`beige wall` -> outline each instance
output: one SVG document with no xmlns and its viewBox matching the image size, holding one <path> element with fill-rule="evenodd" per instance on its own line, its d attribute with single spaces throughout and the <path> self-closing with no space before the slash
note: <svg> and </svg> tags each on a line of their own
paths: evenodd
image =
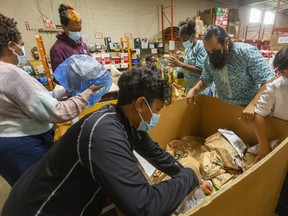
<svg viewBox="0 0 288 216">
<path fill-rule="evenodd" d="M 83 27 L 82 32 L 88 43 L 93 43 L 97 41 L 94 36 L 94 32 L 103 32 L 104 37 L 111 37 L 113 42 L 120 42 L 120 37 L 127 33 L 133 33 L 133 38 L 138 37 L 158 38 L 161 37 L 160 30 L 161 32 L 160 5 L 163 4 L 166 6 L 170 4 L 169 0 L 92 0 L 73 0 L 69 1 L 74 5 L 75 10 L 79 12 L 83 21 Z M 38 29 L 43 28 L 43 23 L 42 16 L 36 7 L 39 7 L 43 14 L 50 19 L 55 21 L 56 24 L 60 24 L 58 10 L 58 6 L 62 3 L 67 1 L 57 0 L 0 0 L 1 13 L 10 17 L 14 17 L 18 23 L 18 27 L 22 33 L 24 40 L 28 59 L 31 59 L 30 52 L 31 48 L 36 46 L 35 35 Z M 189 16 L 195 16 L 198 10 L 202 10 L 207 9 L 211 6 L 216 6 L 216 4 L 212 2 L 204 0 L 174 0 L 174 24 L 177 25 L 179 21 Z M 49 53 L 50 48 L 55 41 L 55 37 L 56 33 L 41 33 L 47 53 Z M 31 30 L 26 30 L 25 22 L 29 23 Z M 170 18 L 170 10 L 166 9 L 166 15 Z M 169 27 L 167 21 L 165 27 Z M 103 43 L 103 39 L 97 42 Z M 219 6 L 225 6 L 225 4 L 221 5 L 217 4 Z M 232 4 L 227 6 L 234 7 Z"/>
</svg>

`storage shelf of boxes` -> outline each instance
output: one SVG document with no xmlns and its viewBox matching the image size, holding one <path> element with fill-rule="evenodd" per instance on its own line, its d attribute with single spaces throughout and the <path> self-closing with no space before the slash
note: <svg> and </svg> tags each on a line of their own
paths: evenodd
<svg viewBox="0 0 288 216">
<path fill-rule="evenodd" d="M 111 65 L 113 65 L 118 69 L 127 69 L 128 67 L 128 61 L 129 61 L 128 57 L 128 53 L 112 52 L 108 52 L 110 53 L 92 53 L 92 55 L 99 63 L 103 64 L 105 68 L 110 69 L 111 67 Z"/>
</svg>

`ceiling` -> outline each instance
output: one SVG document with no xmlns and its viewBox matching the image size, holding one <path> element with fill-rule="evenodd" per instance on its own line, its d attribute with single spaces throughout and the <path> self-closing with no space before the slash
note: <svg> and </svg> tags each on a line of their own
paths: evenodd
<svg viewBox="0 0 288 216">
<path fill-rule="evenodd" d="M 216 3 L 219 3 L 237 6 L 241 6 L 258 5 L 262 5 L 260 6 L 266 9 L 276 9 L 278 0 L 221 0 L 209 0 Z M 288 13 L 288 0 L 280 0 L 279 9 L 280 12 Z"/>
</svg>

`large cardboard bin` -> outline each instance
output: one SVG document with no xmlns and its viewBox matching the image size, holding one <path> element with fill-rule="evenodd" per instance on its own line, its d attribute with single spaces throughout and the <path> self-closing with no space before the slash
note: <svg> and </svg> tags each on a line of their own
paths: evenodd
<svg viewBox="0 0 288 216">
<path fill-rule="evenodd" d="M 279 139 L 281 144 L 275 150 L 247 171 L 226 185 L 205 202 L 184 214 L 184 215 L 203 216 L 273 216 L 283 182 L 287 172 L 288 162 L 288 131 L 287 122 L 271 117 L 267 117 L 267 128 L 269 140 Z M 152 138 L 165 148 L 169 141 L 188 135 L 206 137 L 210 136 L 220 128 L 226 128 L 235 132 L 246 143 L 250 145 L 256 145 L 257 139 L 253 130 L 253 126 L 244 124 L 239 118 L 243 109 L 242 107 L 236 106 L 222 102 L 218 99 L 207 96 L 200 96 L 196 98 L 196 106 L 192 109 L 186 105 L 186 99 L 179 100 L 161 110 L 161 117 L 159 122 L 155 128 L 150 131 Z"/>
</svg>

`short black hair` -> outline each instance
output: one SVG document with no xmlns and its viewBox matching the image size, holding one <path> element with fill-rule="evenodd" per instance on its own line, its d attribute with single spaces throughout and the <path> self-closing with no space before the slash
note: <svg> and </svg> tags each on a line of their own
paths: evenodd
<svg viewBox="0 0 288 216">
<path fill-rule="evenodd" d="M 149 104 L 155 99 L 158 99 L 164 102 L 169 103 L 171 102 L 171 88 L 167 80 L 161 80 L 161 74 L 159 70 L 155 67 L 151 66 L 152 67 L 146 66 L 137 66 L 128 71 L 123 73 L 120 77 L 118 81 L 119 90 L 118 95 L 118 104 L 121 105 L 131 104 L 132 102 L 136 100 L 140 97 L 144 96 Z"/>
<path fill-rule="evenodd" d="M 273 63 L 274 67 L 278 69 L 279 71 L 283 71 L 284 69 L 288 68 L 288 45 L 287 45 L 283 47 L 276 53 Z"/>
<path fill-rule="evenodd" d="M 9 18 L 5 16 L 2 14 L 0 14 L 0 55 L 2 55 L 4 51 L 4 48 L 8 46 L 8 42 L 11 41 L 17 43 L 21 38 L 21 34 L 16 26 L 17 25 L 17 21 L 16 23 L 13 18 Z"/>
<path fill-rule="evenodd" d="M 227 38 L 228 37 L 231 43 L 231 39 L 227 32 L 226 33 L 225 29 L 218 25 L 209 25 L 203 36 L 203 40 L 207 40 L 212 38 L 214 36 L 216 37 L 219 43 L 224 44 L 225 38 Z"/>
<path fill-rule="evenodd" d="M 187 17 L 186 21 L 180 21 L 179 25 L 180 29 L 179 32 L 179 36 L 181 37 L 185 35 L 189 36 L 190 37 L 195 35 L 196 33 L 196 28 L 195 30 L 196 24 L 196 23 L 194 19 L 188 18 Z"/>
</svg>

